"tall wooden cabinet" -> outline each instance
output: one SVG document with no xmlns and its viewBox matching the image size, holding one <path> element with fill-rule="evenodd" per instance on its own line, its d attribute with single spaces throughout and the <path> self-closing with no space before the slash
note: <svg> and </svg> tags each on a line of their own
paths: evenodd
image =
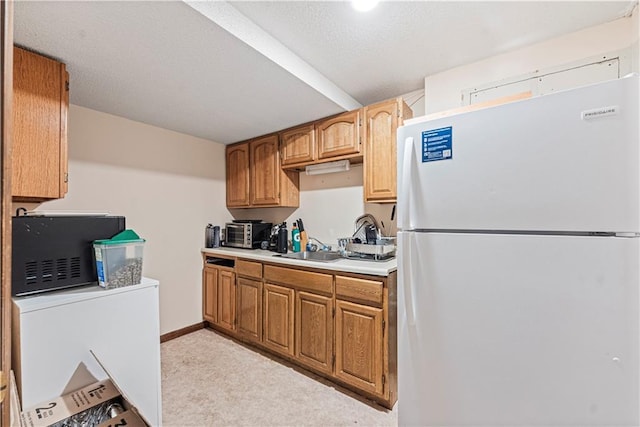
<svg viewBox="0 0 640 427">
<path fill-rule="evenodd" d="M 299 174 L 295 171 L 286 171 L 281 168 L 278 134 L 273 134 L 242 143 L 227 146 L 226 151 L 227 185 L 227 206 L 240 208 L 255 207 L 299 207 Z"/>
<path fill-rule="evenodd" d="M 365 149 L 363 170 L 364 174 L 364 196 L 366 202 L 387 203 L 394 203 L 397 198 L 397 143 L 396 139 L 397 128 L 403 124 L 403 120 L 412 117 L 412 111 L 401 98 L 397 98 L 368 106 L 364 108 L 365 124 L 364 129 Z"/>
<path fill-rule="evenodd" d="M 12 196 L 15 201 L 43 201 L 64 197 L 67 191 L 68 177 L 67 142 L 67 115 L 69 99 L 69 78 L 65 64 L 15 46 L 14 50 L 13 121 L 12 176 Z"/>
</svg>

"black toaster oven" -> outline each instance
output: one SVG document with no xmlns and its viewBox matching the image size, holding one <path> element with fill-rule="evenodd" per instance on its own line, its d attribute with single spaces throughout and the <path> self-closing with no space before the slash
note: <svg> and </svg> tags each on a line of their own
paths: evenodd
<svg viewBox="0 0 640 427">
<path fill-rule="evenodd" d="M 272 224 L 263 222 L 258 220 L 235 220 L 231 223 L 226 223 L 225 228 L 226 239 L 224 245 L 230 247 L 253 249 L 260 248 L 261 242 L 269 240 L 271 232 Z"/>
</svg>

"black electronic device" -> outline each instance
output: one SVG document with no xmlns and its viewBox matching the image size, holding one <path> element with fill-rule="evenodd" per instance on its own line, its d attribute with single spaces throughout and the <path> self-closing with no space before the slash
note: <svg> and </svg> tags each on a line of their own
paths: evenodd
<svg viewBox="0 0 640 427">
<path fill-rule="evenodd" d="M 92 244 L 94 240 L 108 239 L 125 229 L 125 217 L 119 216 L 21 216 L 12 218 L 12 296 L 21 296 L 59 289 L 97 283 L 97 276 Z"/>
</svg>

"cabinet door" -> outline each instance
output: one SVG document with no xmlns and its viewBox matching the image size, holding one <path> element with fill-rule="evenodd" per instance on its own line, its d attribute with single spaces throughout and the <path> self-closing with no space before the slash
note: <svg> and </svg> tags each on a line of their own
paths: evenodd
<svg viewBox="0 0 640 427">
<path fill-rule="evenodd" d="M 263 344 L 273 350 L 288 355 L 294 355 L 294 290 L 289 288 L 279 286 L 268 283 L 264 283 L 264 313 L 263 336 Z"/>
<path fill-rule="evenodd" d="M 365 201 L 372 202 L 386 201 L 393 202 L 397 197 L 397 183 L 396 174 L 397 164 L 396 133 L 398 125 L 398 104 L 395 99 L 365 108 L 365 124 L 364 183 Z"/>
<path fill-rule="evenodd" d="M 262 338 L 262 282 L 239 277 L 237 281 L 237 330 L 238 334 L 253 341 L 260 342 Z"/>
<path fill-rule="evenodd" d="M 206 266 L 203 270 L 203 318 L 208 321 L 216 324 L 218 320 L 218 269 Z"/>
<path fill-rule="evenodd" d="M 317 126 L 318 159 L 325 159 L 333 157 L 360 153 L 360 118 L 361 110 L 355 110 L 321 122 Z"/>
<path fill-rule="evenodd" d="M 280 202 L 280 178 L 281 174 L 278 137 L 277 135 L 270 135 L 250 142 L 251 162 L 251 205 L 259 206 L 262 205 L 278 205 Z"/>
<path fill-rule="evenodd" d="M 336 300 L 336 362 L 335 373 L 336 377 L 363 390 L 383 396 L 383 324 L 383 314 L 382 309 Z"/>
<path fill-rule="evenodd" d="M 249 144 L 239 144 L 226 147 L 226 195 L 227 207 L 248 207 L 250 202 L 249 195 Z"/>
<path fill-rule="evenodd" d="M 67 173 L 66 154 L 66 120 L 68 104 L 68 83 L 65 65 L 59 62 L 19 48 L 14 48 L 13 121 L 12 174 L 12 195 L 17 200 L 35 201 L 53 199 L 64 197 L 66 190 Z"/>
<path fill-rule="evenodd" d="M 332 373 L 333 367 L 332 363 L 333 349 L 333 302 L 331 298 L 304 292 L 296 292 L 296 316 L 295 320 L 296 338 L 296 356 L 299 362 L 327 373 Z"/>
<path fill-rule="evenodd" d="M 284 131 L 280 133 L 280 146 L 282 158 L 282 167 L 290 165 L 311 162 L 315 159 L 315 129 L 313 124 L 302 126 Z"/>
<path fill-rule="evenodd" d="M 224 269 L 220 269 L 218 279 L 218 325 L 231 331 L 235 330 L 236 316 L 236 292 L 235 273 L 229 270 Z"/>
</svg>

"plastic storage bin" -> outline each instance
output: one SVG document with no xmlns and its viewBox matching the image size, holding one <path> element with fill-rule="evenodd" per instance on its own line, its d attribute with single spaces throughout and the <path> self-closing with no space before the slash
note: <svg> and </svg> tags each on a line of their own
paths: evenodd
<svg viewBox="0 0 640 427">
<path fill-rule="evenodd" d="M 100 286 L 106 289 L 115 288 L 139 284 L 142 277 L 143 252 L 145 240 L 141 238 L 132 230 L 127 229 L 116 235 L 110 239 L 98 240 L 93 242 L 98 280 Z"/>
</svg>

